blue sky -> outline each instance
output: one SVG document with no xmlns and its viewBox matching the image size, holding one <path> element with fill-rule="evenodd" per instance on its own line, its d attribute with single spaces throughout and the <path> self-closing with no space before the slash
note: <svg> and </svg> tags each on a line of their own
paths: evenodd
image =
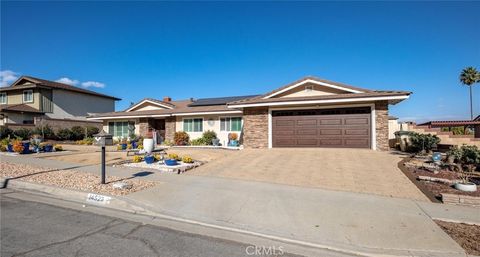
<svg viewBox="0 0 480 257">
<path fill-rule="evenodd" d="M 129 104 L 145 97 L 161 98 L 168 95 L 175 99 L 195 98 L 264 93 L 307 75 L 312 75 L 361 87 L 376 89 L 414 91 L 410 99 L 391 108 L 391 113 L 404 119 L 461 119 L 469 117 L 468 88 L 460 85 L 458 75 L 462 68 L 469 66 L 480 68 L 480 18 L 480 2 L 317 2 L 243 3 L 229 2 L 195 3 L 179 2 L 9 2 L 1 1 L 1 46 L 0 69 L 5 83 L 20 75 L 29 75 L 52 80 L 63 79 L 85 87 L 122 98 L 117 104 L 117 111 L 126 108 Z M 480 85 L 474 86 L 474 109 L 476 115 L 480 114 Z"/>
</svg>

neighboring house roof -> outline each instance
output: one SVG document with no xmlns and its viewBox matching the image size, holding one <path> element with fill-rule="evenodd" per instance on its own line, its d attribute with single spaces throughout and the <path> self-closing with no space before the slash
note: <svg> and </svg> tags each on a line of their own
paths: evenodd
<svg viewBox="0 0 480 257">
<path fill-rule="evenodd" d="M 392 116 L 388 116 L 388 119 L 391 120 L 398 120 L 398 117 Z"/>
<path fill-rule="evenodd" d="M 14 104 L 10 105 L 1 105 L 0 107 L 0 111 L 3 112 L 15 112 L 34 113 L 44 113 L 44 112 L 25 104 Z"/>
<path fill-rule="evenodd" d="M 477 116 L 477 117 L 472 120 L 476 121 L 480 121 L 480 115 Z"/>
<path fill-rule="evenodd" d="M 0 88 L 0 91 L 8 91 L 22 89 L 26 89 L 39 87 L 66 90 L 86 94 L 102 97 L 108 98 L 116 100 L 122 100 L 119 98 L 99 93 L 94 91 L 81 88 L 62 83 L 42 79 L 29 76 L 22 76 L 14 82 L 11 86 L 5 87 Z M 33 83 L 33 85 L 16 85 L 23 80 L 27 80 Z"/>
<path fill-rule="evenodd" d="M 480 125 L 480 120 L 453 120 L 449 121 L 431 121 L 420 124 L 417 126 L 434 126 L 445 127 L 452 126 L 450 127 L 461 126 L 476 125 Z"/>
</svg>

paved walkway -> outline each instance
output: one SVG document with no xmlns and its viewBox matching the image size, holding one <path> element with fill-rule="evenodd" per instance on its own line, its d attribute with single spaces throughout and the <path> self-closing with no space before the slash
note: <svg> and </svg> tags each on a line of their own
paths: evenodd
<svg viewBox="0 0 480 257">
<path fill-rule="evenodd" d="M 141 178 L 162 181 L 159 186 L 143 191 L 128 195 L 127 198 L 152 211 L 175 217 L 255 232 L 303 242 L 332 249 L 361 253 L 373 253 L 399 255 L 438 256 L 464 256 L 463 250 L 432 221 L 431 217 L 446 215 L 438 205 L 404 199 L 346 192 L 255 182 L 209 177 L 153 173 Z M 1 156 L 2 160 L 28 164 L 35 164 L 53 168 L 63 168 L 74 167 L 79 165 L 43 159 L 7 157 Z M 457 220 L 467 217 L 470 221 L 475 219 L 478 209 L 470 208 L 457 208 L 451 205 L 446 212 Z M 137 170 L 108 167 L 107 172 L 113 175 L 125 176 L 141 172 Z M 79 169 L 88 172 L 99 172 L 99 166 L 86 166 Z"/>
<path fill-rule="evenodd" d="M 192 171 L 188 175 L 198 175 L 231 178 L 272 183 L 313 187 L 342 191 L 366 193 L 378 195 L 412 199 L 416 200 L 429 201 L 426 197 L 401 171 L 397 166 L 401 156 L 393 153 L 387 152 L 372 151 L 367 149 L 337 149 L 321 148 L 291 149 L 280 148 L 276 149 L 246 149 L 216 160 Z"/>
</svg>

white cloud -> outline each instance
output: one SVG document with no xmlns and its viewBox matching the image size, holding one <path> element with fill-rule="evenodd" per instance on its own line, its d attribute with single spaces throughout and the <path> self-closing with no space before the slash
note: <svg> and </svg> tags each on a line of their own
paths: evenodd
<svg viewBox="0 0 480 257">
<path fill-rule="evenodd" d="M 74 86 L 78 84 L 80 82 L 77 80 L 73 80 L 66 77 L 63 77 L 55 81 L 57 82 L 66 84 Z"/>
<path fill-rule="evenodd" d="M 0 87 L 4 87 L 9 85 L 13 82 L 19 78 L 18 73 L 14 72 L 10 70 L 4 70 L 0 71 Z"/>
<path fill-rule="evenodd" d="M 83 82 L 80 84 L 84 87 L 89 87 L 104 88 L 105 86 L 105 84 L 100 82 L 92 81 L 86 81 L 88 82 Z"/>
</svg>

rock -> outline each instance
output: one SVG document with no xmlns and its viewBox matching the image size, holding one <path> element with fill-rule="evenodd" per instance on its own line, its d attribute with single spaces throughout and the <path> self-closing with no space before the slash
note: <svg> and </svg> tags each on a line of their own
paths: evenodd
<svg viewBox="0 0 480 257">
<path fill-rule="evenodd" d="M 113 188 L 116 189 L 122 190 L 127 189 L 131 189 L 132 187 L 132 185 L 125 182 L 115 182 L 117 183 L 113 183 Z"/>
</svg>

